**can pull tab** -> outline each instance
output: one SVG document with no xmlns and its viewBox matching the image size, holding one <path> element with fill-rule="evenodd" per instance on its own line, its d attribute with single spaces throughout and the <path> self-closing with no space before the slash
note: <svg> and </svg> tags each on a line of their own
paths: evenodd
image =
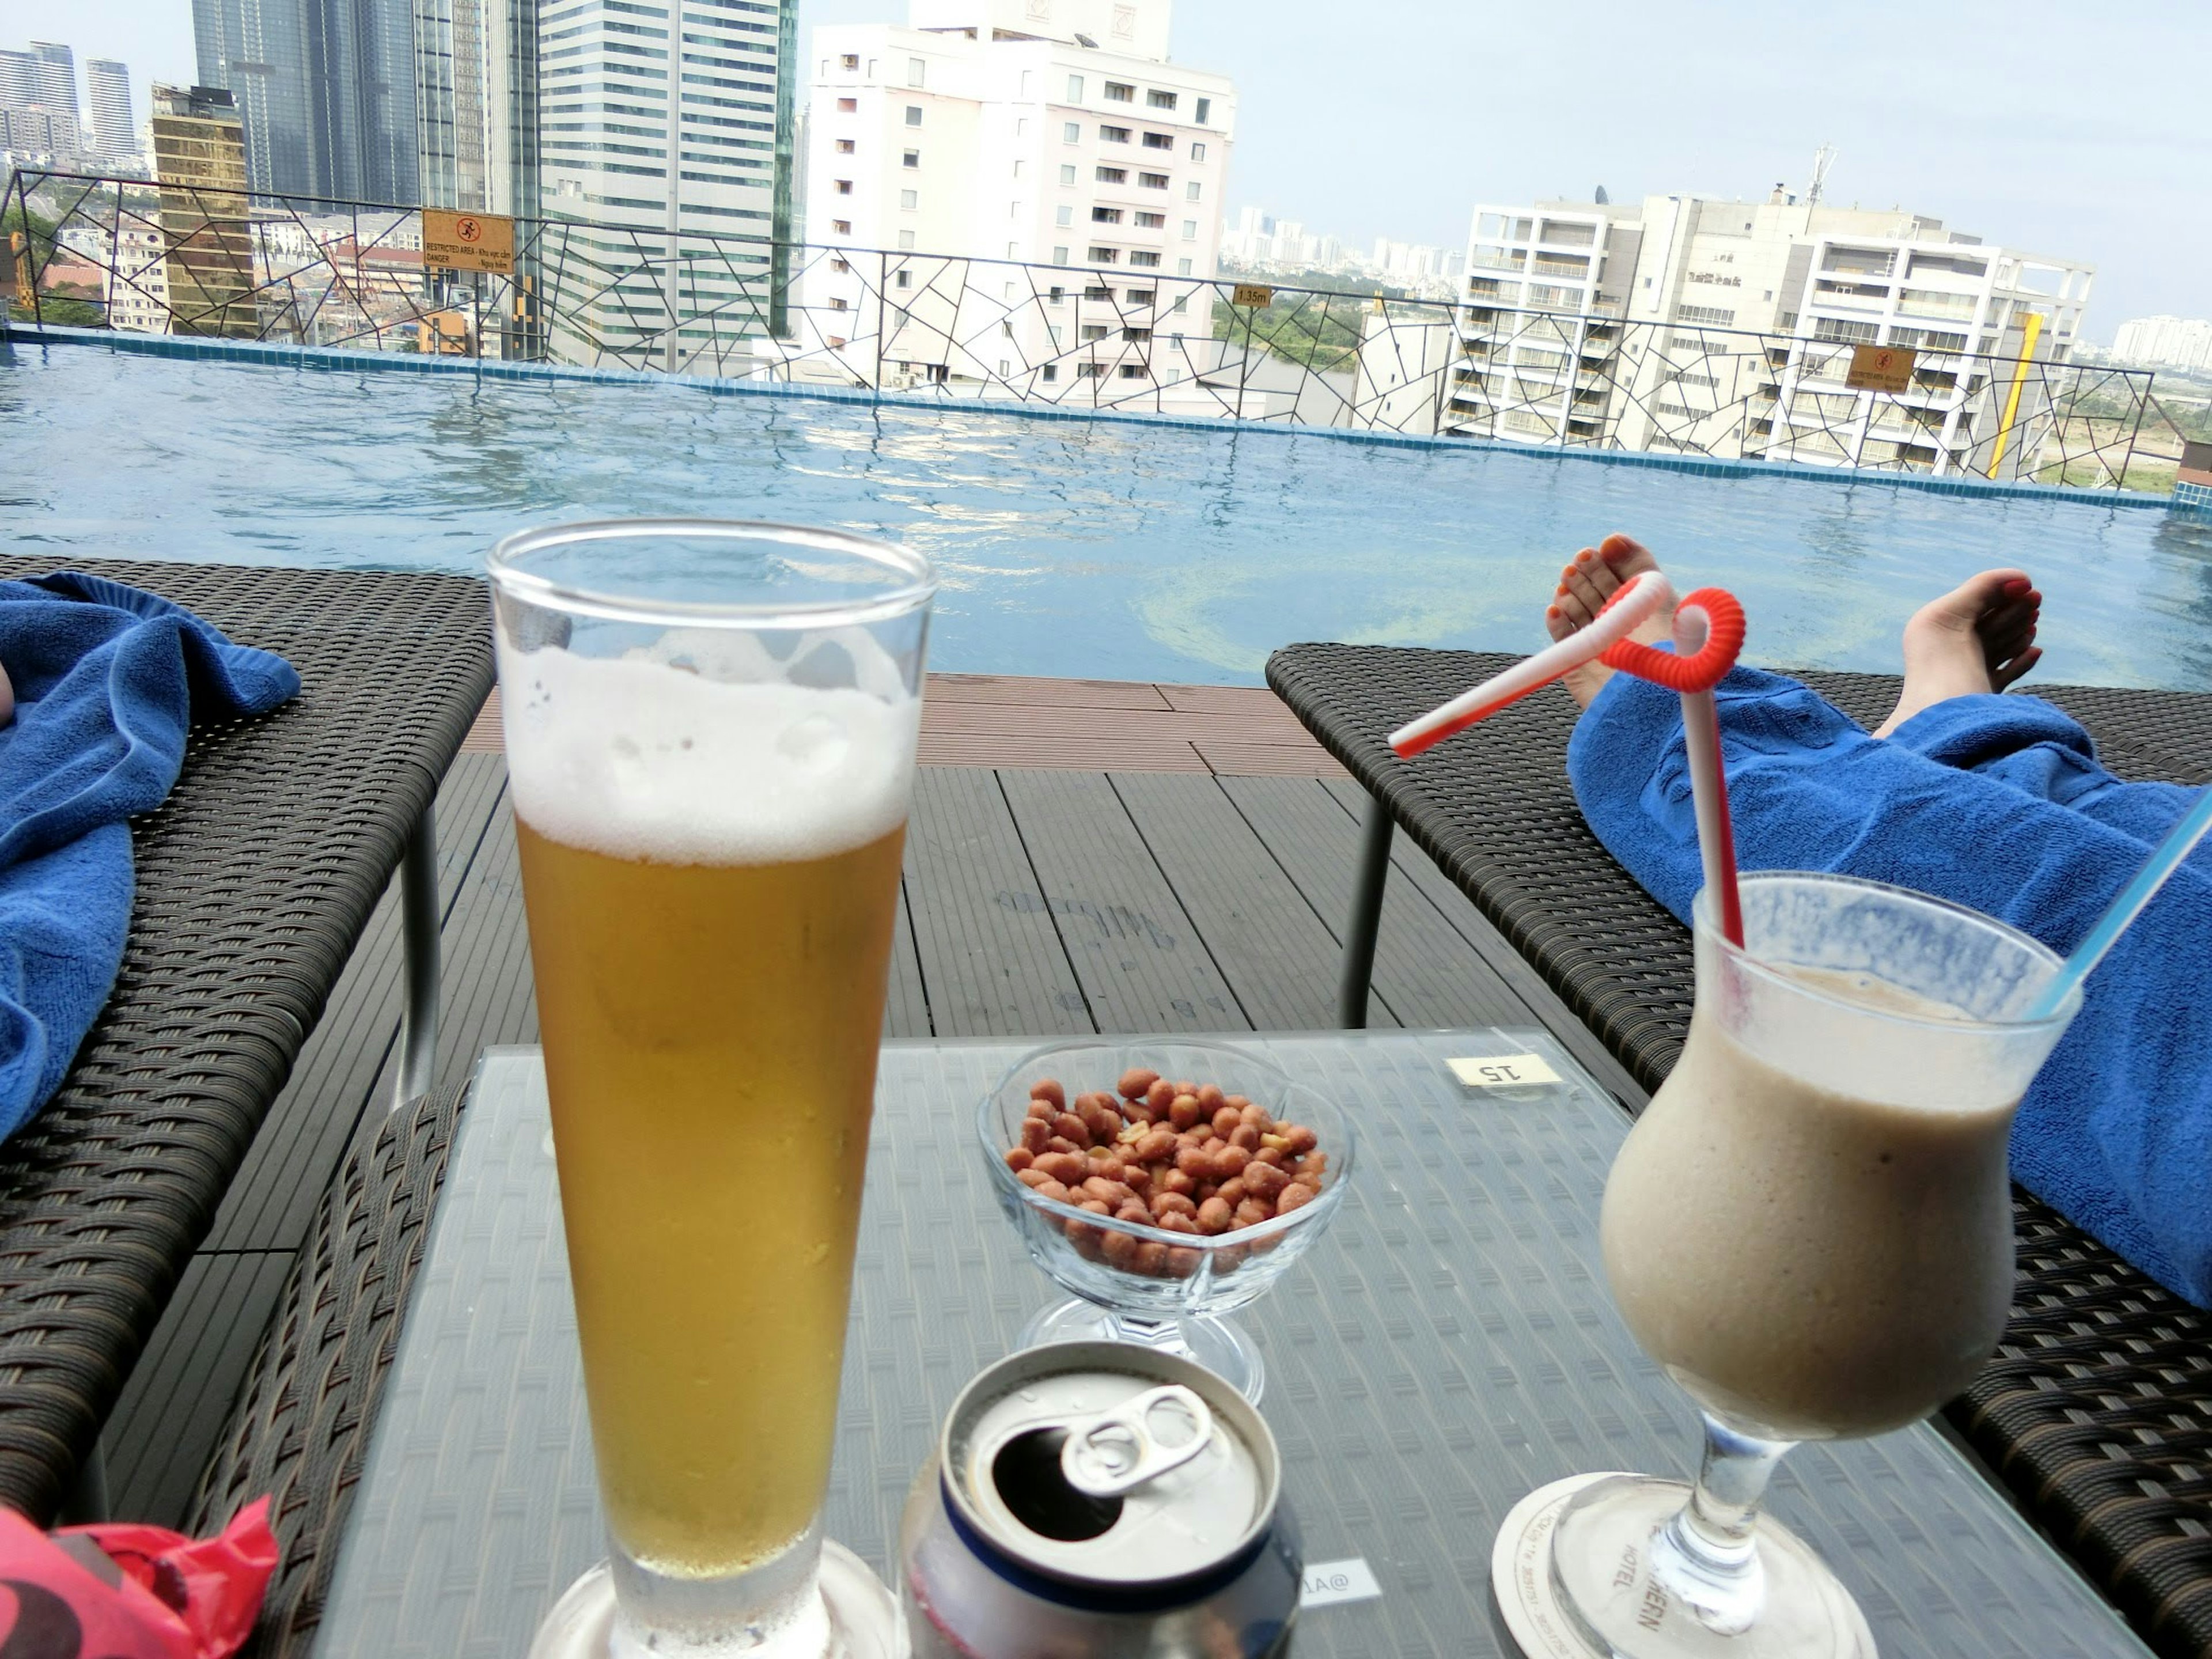
<svg viewBox="0 0 2212 1659">
<path fill-rule="evenodd" d="M 1061 1472 L 1071 1486 L 1091 1498 L 1119 1497 L 1193 1460 L 1212 1437 L 1212 1414 L 1203 1400 L 1188 1387 L 1168 1384 L 1138 1394 L 1112 1410 L 1069 1428 L 1061 1449 Z"/>
</svg>

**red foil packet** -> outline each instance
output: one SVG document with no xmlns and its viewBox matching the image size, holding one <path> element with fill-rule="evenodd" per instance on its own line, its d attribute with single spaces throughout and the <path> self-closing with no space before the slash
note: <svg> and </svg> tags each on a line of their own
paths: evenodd
<svg viewBox="0 0 2212 1659">
<path fill-rule="evenodd" d="M 240 1510 L 220 1534 L 200 1541 L 147 1524 L 112 1523 L 66 1528 L 48 1534 L 18 1513 L 0 1508 L 0 1655 L 33 1659 L 228 1659 L 249 1636 L 281 1552 L 267 1522 L 270 1499 L 263 1497 Z"/>
</svg>

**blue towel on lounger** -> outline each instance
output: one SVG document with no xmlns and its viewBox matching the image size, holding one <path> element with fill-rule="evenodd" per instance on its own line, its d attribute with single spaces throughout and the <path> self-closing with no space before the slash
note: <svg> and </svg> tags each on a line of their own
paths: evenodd
<svg viewBox="0 0 2212 1659">
<path fill-rule="evenodd" d="M 133 892 L 132 848 L 127 819 L 161 805 L 180 770 L 189 723 L 267 712 L 298 692 L 299 676 L 281 657 L 237 645 L 187 611 L 148 592 L 89 574 L 65 572 L 24 581 L 0 581 L 0 658 L 17 698 L 14 722 L 0 729 L 0 1137 L 15 1133 L 55 1091 L 113 984 L 128 933 Z"/>
<path fill-rule="evenodd" d="M 2176 785 L 2122 783 L 2099 764 L 2086 732 L 2056 708 L 2027 696 L 1970 696 L 1938 703 L 1879 741 L 1800 683 L 1738 668 L 1717 691 L 1741 866 L 1838 872 L 1918 889 L 1999 917 L 2063 953 L 2075 945 L 2196 794 Z M 2014 1176 L 2032 1192 L 2191 1303 L 2212 1308 L 2212 843 L 2179 870 L 2088 982 L 2084 1007 L 2022 1102 L 2010 1146 Z M 1569 774 L 1592 830 L 1647 890 L 1684 921 L 1702 878 L 1678 697 L 1623 673 L 1611 679 L 1577 725 L 1569 748 Z"/>
</svg>

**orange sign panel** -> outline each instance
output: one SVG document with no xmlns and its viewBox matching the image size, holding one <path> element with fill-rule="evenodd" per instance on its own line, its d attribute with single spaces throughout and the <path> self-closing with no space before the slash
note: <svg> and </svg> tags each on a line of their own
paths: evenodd
<svg viewBox="0 0 2212 1659">
<path fill-rule="evenodd" d="M 482 271 L 505 276 L 513 273 L 514 252 L 514 221 L 507 216 L 424 208 L 421 212 L 425 265 Z"/>
<path fill-rule="evenodd" d="M 1846 382 L 1848 389 L 1896 392 L 1909 389 L 1917 353 L 1913 348 L 1861 343 L 1855 346 Z"/>
</svg>

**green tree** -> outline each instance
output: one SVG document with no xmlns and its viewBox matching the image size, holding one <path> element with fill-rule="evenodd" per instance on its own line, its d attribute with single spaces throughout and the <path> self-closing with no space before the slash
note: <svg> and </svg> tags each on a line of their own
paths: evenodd
<svg viewBox="0 0 2212 1659">
<path fill-rule="evenodd" d="M 15 192 L 0 213 L 0 243 L 9 250 L 9 265 L 3 275 L 9 297 L 9 313 L 13 319 L 70 326 L 99 327 L 106 325 L 105 308 L 95 301 L 41 291 L 35 310 L 18 299 L 19 255 L 27 252 L 32 273 L 42 273 L 54 257 L 58 247 L 56 222 L 33 208 L 27 210 L 20 192 Z M 25 237 L 25 247 L 17 249 L 16 236 Z"/>
</svg>

